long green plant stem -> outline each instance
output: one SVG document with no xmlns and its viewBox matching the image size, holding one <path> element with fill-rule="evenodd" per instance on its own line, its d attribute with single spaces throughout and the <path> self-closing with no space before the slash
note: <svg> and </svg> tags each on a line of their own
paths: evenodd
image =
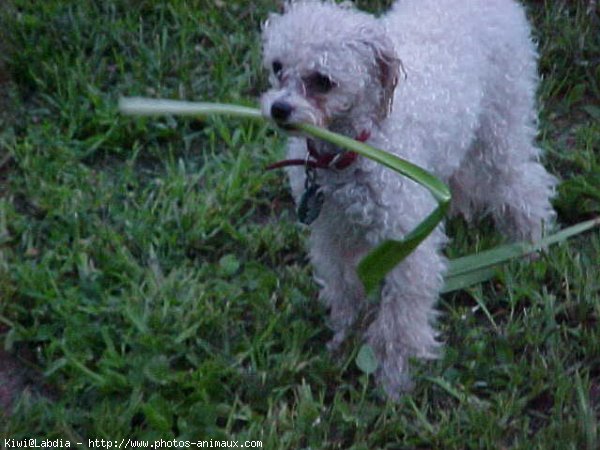
<svg viewBox="0 0 600 450">
<path fill-rule="evenodd" d="M 181 101 L 177 100 L 156 99 L 152 99 L 137 97 L 130 98 L 121 98 L 119 101 L 119 108 L 120 112 L 127 115 L 146 116 L 175 115 L 196 117 L 201 116 L 224 115 L 254 119 L 265 120 L 259 109 L 237 105 L 218 103 Z"/>
<path fill-rule="evenodd" d="M 413 180 L 428 189 L 438 203 L 437 207 L 413 230 L 401 240 L 387 240 L 374 249 L 361 260 L 358 266 L 358 273 L 368 294 L 372 294 L 388 273 L 414 250 L 435 228 L 443 219 L 450 203 L 451 196 L 448 187 L 433 175 L 421 168 L 394 155 L 366 144 L 322 128 L 307 124 L 298 124 L 293 127 L 302 132 L 355 152 L 373 160 Z M 493 249 L 450 261 L 443 293 L 459 289 L 490 279 L 495 273 L 494 267 L 513 258 L 519 257 L 586 231 L 600 224 L 600 219 L 594 219 L 574 226 L 547 237 L 536 243 L 516 243 L 498 247 Z M 223 115 L 262 120 L 266 120 L 258 109 L 236 105 L 217 103 L 146 99 L 147 98 L 121 98 L 119 104 L 119 109 L 123 114 L 148 116 L 167 115 L 202 116 Z"/>
</svg>

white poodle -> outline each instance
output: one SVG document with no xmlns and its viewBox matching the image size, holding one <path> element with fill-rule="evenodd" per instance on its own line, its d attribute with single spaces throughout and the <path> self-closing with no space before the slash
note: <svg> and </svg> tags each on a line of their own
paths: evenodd
<svg viewBox="0 0 600 450">
<path fill-rule="evenodd" d="M 264 65 L 269 69 L 272 88 L 261 97 L 263 113 L 287 128 L 301 122 L 323 126 L 400 156 L 434 173 L 452 188 L 452 210 L 470 218 L 477 212 L 491 213 L 498 227 L 511 238 L 537 240 L 555 216 L 550 201 L 557 181 L 538 163 L 539 150 L 534 143 L 536 135 L 536 52 L 523 8 L 513 0 L 400 0 L 380 19 L 359 11 L 346 2 L 303 0 L 288 2 L 282 15 L 273 14 L 263 26 Z M 273 166 L 286 167 L 302 221 L 311 224 L 310 255 L 321 290 L 320 297 L 330 309 L 334 336 L 329 346 L 336 349 L 366 303 L 363 287 L 355 271 L 360 258 L 384 240 L 402 238 L 432 211 L 436 202 L 424 188 L 376 163 L 321 141 L 296 136 L 289 138 L 288 159 Z M 434 307 L 443 283 L 445 260 L 440 248 L 447 240 L 441 226 L 387 277 L 382 287 L 379 306 L 364 336 L 380 361 L 376 376 L 392 399 L 409 386 L 408 363 L 410 357 L 433 358 L 440 352 L 433 324 L 436 314 Z"/>
</svg>

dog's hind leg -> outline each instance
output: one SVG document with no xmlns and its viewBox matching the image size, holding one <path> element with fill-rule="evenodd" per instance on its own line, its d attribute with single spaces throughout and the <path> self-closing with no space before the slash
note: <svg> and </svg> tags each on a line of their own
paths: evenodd
<svg viewBox="0 0 600 450">
<path fill-rule="evenodd" d="M 552 225 L 555 215 L 549 199 L 553 196 L 557 180 L 545 170 L 539 161 L 540 150 L 534 145 L 535 133 L 532 116 L 533 112 L 532 101 L 524 103 L 524 98 L 516 99 L 517 94 L 513 92 L 514 102 L 507 100 L 486 107 L 486 114 L 482 119 L 476 142 L 460 169 L 453 176 L 450 181 L 455 203 L 453 209 L 462 212 L 468 220 L 472 211 L 480 208 L 491 213 L 500 231 L 513 240 L 525 239 L 535 241 L 542 236 L 544 228 Z"/>
<path fill-rule="evenodd" d="M 493 61 L 498 67 L 493 72 L 497 74 L 486 83 L 481 115 L 475 143 L 459 169 L 451 178 L 450 183 L 456 200 L 454 209 L 466 213 L 467 218 L 472 209 L 483 209 L 492 214 L 500 230 L 511 239 L 518 240 L 522 239 L 537 240 L 541 237 L 545 226 L 551 226 L 555 216 L 550 200 L 553 195 L 557 181 L 539 162 L 540 150 L 535 144 L 537 119 L 534 98 L 536 86 L 535 62 L 527 45 L 517 49 L 525 53 L 519 55 L 498 53 Z"/>
</svg>

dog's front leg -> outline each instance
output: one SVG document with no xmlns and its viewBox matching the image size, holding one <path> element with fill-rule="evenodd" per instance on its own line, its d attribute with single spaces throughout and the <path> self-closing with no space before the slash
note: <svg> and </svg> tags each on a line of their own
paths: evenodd
<svg viewBox="0 0 600 450">
<path fill-rule="evenodd" d="M 447 241 L 441 225 L 410 255 L 387 275 L 380 292 L 379 307 L 376 316 L 366 332 L 366 341 L 372 348 L 380 363 L 376 377 L 391 398 L 397 398 L 400 392 L 411 388 L 408 366 L 410 357 L 429 359 L 437 356 L 440 346 L 436 339 L 437 334 L 433 326 L 437 314 L 435 308 L 443 282 L 446 261 L 441 251 L 441 246 Z M 404 181 L 402 184 L 382 188 L 381 204 L 385 206 L 382 212 L 374 211 L 373 217 L 377 218 L 366 235 L 374 246 L 388 239 L 400 239 L 411 231 L 435 206 L 435 200 L 421 187 L 412 182 Z"/>
<path fill-rule="evenodd" d="M 338 224 L 332 217 L 339 217 L 339 211 L 332 210 L 330 205 L 326 205 L 321 217 L 313 224 L 310 239 L 310 256 L 314 271 L 315 279 L 321 288 L 319 298 L 330 310 L 329 324 L 334 332 L 334 336 L 328 344 L 328 348 L 333 351 L 337 349 L 347 336 L 348 331 L 355 321 L 364 303 L 364 290 L 361 282 L 356 272 L 356 266 L 361 257 L 366 253 L 367 247 L 360 237 L 353 234 L 353 230 L 348 227 L 348 223 Z"/>
</svg>

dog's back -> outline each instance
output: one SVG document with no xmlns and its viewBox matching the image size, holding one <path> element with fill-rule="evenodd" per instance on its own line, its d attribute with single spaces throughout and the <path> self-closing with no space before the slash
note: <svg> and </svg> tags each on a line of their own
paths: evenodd
<svg viewBox="0 0 600 450">
<path fill-rule="evenodd" d="M 382 22 L 402 61 L 406 76 L 399 82 L 394 99 L 394 111 L 388 120 L 393 134 L 405 133 L 408 125 L 414 130 L 415 124 L 422 124 L 423 128 L 437 130 L 439 134 L 430 136 L 431 148 L 440 148 L 429 152 L 429 159 L 420 161 L 446 180 L 453 174 L 470 148 L 473 140 L 492 104 L 510 102 L 525 109 L 533 110 L 537 79 L 535 48 L 529 37 L 530 29 L 522 7 L 512 0 L 398 0 L 383 18 Z M 439 157 L 449 150 L 444 148 L 449 141 L 453 143 L 452 158 Z M 457 126 L 456 117 L 461 117 L 460 126 Z"/>
</svg>

